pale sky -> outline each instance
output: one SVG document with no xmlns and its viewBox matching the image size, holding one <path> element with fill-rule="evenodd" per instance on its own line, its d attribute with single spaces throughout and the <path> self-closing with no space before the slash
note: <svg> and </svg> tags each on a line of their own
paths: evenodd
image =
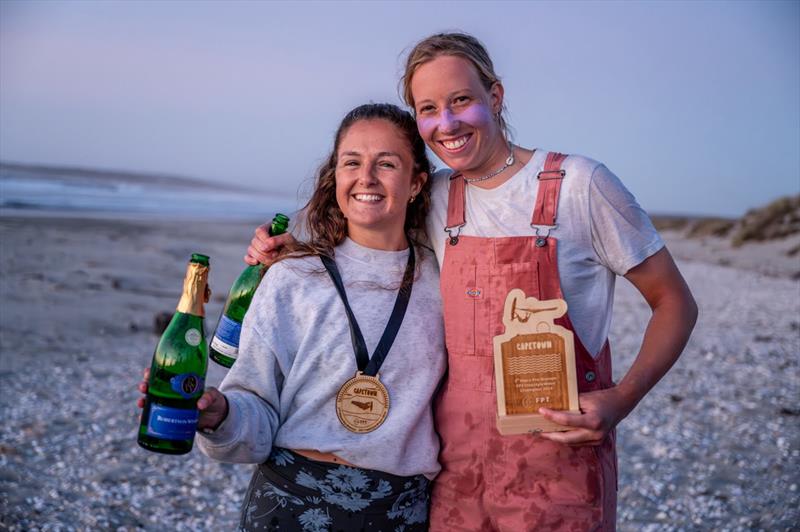
<svg viewBox="0 0 800 532">
<path fill-rule="evenodd" d="M 800 193 L 800 1 L 582 2 L 196 2 L 0 1 L 0 6 L 0 157 L 2 161 L 80 166 L 172 174 L 243 185 L 294 196 L 327 154 L 340 118 L 352 107 L 370 101 L 400 102 L 397 89 L 404 50 L 430 33 L 460 28 L 485 42 L 503 82 L 516 142 L 525 147 L 583 154 L 603 162 L 618 175 L 649 212 L 737 216 L 782 195 Z"/>
</svg>

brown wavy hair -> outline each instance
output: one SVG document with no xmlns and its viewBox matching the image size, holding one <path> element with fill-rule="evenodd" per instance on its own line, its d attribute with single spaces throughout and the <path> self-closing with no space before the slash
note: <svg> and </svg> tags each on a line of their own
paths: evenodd
<svg viewBox="0 0 800 532">
<path fill-rule="evenodd" d="M 404 228 L 413 245 L 425 240 L 425 222 L 430 206 L 431 173 L 432 167 L 427 157 L 425 144 L 419 135 L 414 117 L 408 112 L 395 105 L 384 103 L 370 103 L 355 108 L 347 113 L 336 131 L 333 148 L 326 160 L 317 172 L 314 191 L 310 199 L 301 212 L 305 215 L 304 226 L 306 240 L 287 245 L 281 258 L 315 255 L 325 255 L 332 256 L 333 248 L 340 244 L 347 235 L 347 222 L 336 200 L 336 177 L 335 172 L 338 162 L 338 151 L 341 140 L 347 132 L 355 123 L 366 120 L 384 120 L 395 126 L 408 141 L 414 161 L 413 172 L 414 177 L 424 172 L 429 176 L 414 201 L 407 206 Z"/>
<path fill-rule="evenodd" d="M 476 38 L 469 34 L 458 32 L 450 32 L 431 35 L 417 43 L 409 53 L 406 62 L 404 73 L 400 80 L 400 90 L 402 98 L 411 108 L 415 110 L 415 103 L 411 88 L 411 82 L 414 74 L 419 67 L 442 55 L 458 56 L 470 62 L 474 67 L 485 90 L 489 91 L 494 84 L 501 81 L 494 69 L 493 63 L 484 45 Z M 508 112 L 504 101 L 501 108 L 496 117 L 497 121 L 507 140 L 511 139 L 511 132 L 504 114 Z"/>
</svg>

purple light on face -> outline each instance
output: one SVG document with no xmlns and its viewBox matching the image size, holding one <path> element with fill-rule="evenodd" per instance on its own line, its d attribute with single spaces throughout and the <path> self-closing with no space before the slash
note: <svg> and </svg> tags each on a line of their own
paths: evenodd
<svg viewBox="0 0 800 532">
<path fill-rule="evenodd" d="M 417 116 L 417 124 L 420 135 L 426 140 L 429 135 L 437 128 L 439 121 L 438 116 L 425 116 L 423 117 Z"/>
<path fill-rule="evenodd" d="M 490 108 L 482 102 L 475 102 L 462 111 L 458 113 L 458 119 L 462 122 L 476 129 L 484 129 L 491 126 L 493 123 L 493 114 Z"/>
<path fill-rule="evenodd" d="M 458 133 L 463 124 L 470 128 L 484 131 L 493 125 L 493 115 L 489 107 L 481 101 L 475 101 L 471 105 L 454 111 L 448 108 L 435 115 L 418 116 L 417 123 L 420 134 L 427 142 L 431 141 L 431 135 L 435 132 L 442 134 Z"/>
</svg>

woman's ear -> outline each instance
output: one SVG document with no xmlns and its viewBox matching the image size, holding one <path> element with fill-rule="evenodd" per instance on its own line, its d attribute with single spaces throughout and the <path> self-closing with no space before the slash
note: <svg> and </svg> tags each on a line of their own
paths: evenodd
<svg viewBox="0 0 800 532">
<path fill-rule="evenodd" d="M 417 196 L 423 188 L 428 178 L 428 174 L 425 172 L 420 172 L 415 178 L 412 184 L 412 196 Z"/>
<path fill-rule="evenodd" d="M 501 82 L 497 81 L 492 86 L 489 91 L 491 108 L 494 115 L 500 113 L 503 107 L 504 92 L 504 88 Z"/>
</svg>

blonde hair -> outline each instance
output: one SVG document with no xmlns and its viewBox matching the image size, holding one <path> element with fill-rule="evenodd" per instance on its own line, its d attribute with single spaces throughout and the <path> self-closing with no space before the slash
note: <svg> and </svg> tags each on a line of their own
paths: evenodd
<svg viewBox="0 0 800 532">
<path fill-rule="evenodd" d="M 484 45 L 477 38 L 465 33 L 453 32 L 432 35 L 417 43 L 408 55 L 404 73 L 400 81 L 402 88 L 402 98 L 414 110 L 415 104 L 411 88 L 411 82 L 414 74 L 419 67 L 441 55 L 459 56 L 467 60 L 474 66 L 484 89 L 489 91 L 494 84 L 501 81 L 495 72 L 493 63 Z M 500 110 L 496 116 L 498 123 L 506 138 L 510 139 L 510 130 L 504 115 L 508 110 L 503 102 Z"/>
</svg>

